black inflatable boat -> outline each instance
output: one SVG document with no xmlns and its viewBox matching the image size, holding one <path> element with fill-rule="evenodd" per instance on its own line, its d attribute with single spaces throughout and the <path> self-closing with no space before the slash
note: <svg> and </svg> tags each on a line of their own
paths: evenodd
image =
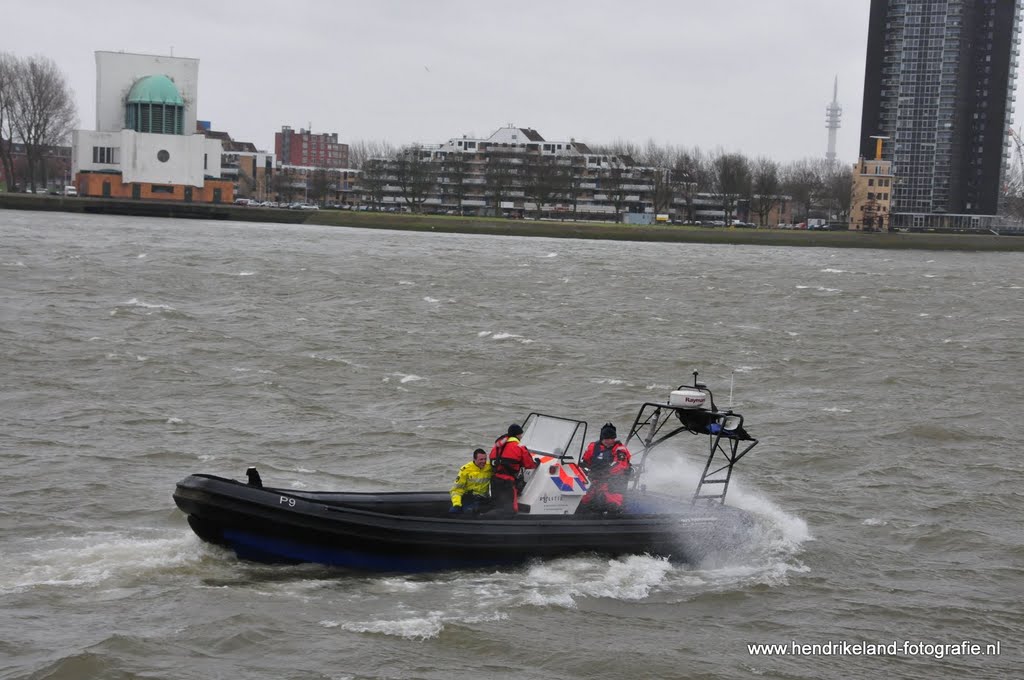
<svg viewBox="0 0 1024 680">
<path fill-rule="evenodd" d="M 751 523 L 745 512 L 724 505 L 734 464 L 758 443 L 745 429 L 742 416 L 730 410 L 719 411 L 707 386 L 695 381 L 674 391 L 666 403 L 646 402 L 640 407 L 625 443 L 634 453 L 634 469 L 623 511 L 612 514 L 577 511 L 590 482 L 579 462 L 587 439 L 585 421 L 533 413 L 523 422 L 523 442 L 540 462 L 525 481 L 519 513 L 512 515 L 488 514 L 450 516 L 448 491 L 360 493 L 344 492 L 307 492 L 265 486 L 253 468 L 246 482 L 198 473 L 179 482 L 173 496 L 195 533 L 204 540 L 233 549 L 240 558 L 264 562 L 312 562 L 370 571 L 412 572 L 508 564 L 585 552 L 613 555 L 646 553 L 692 562 L 707 551 L 742 540 Z M 649 454 L 665 441 L 686 433 L 707 439 L 707 462 L 692 499 L 682 499 L 647 492 L 642 480 Z"/>
</svg>

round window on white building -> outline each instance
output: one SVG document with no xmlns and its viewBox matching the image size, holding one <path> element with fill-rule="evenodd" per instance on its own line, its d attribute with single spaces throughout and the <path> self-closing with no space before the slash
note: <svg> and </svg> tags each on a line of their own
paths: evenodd
<svg viewBox="0 0 1024 680">
<path fill-rule="evenodd" d="M 161 162 L 167 162 L 170 156 L 168 150 L 160 150 L 157 154 L 157 159 Z"/>
</svg>

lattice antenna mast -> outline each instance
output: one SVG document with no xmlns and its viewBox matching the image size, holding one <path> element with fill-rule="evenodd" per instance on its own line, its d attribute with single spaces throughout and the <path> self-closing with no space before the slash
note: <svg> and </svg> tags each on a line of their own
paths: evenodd
<svg viewBox="0 0 1024 680">
<path fill-rule="evenodd" d="M 828 131 L 828 144 L 827 148 L 826 159 L 830 164 L 836 162 L 836 144 L 837 132 L 841 125 L 842 108 L 838 102 L 837 98 L 838 92 L 838 76 L 835 76 L 833 100 L 826 109 L 826 127 Z"/>
</svg>

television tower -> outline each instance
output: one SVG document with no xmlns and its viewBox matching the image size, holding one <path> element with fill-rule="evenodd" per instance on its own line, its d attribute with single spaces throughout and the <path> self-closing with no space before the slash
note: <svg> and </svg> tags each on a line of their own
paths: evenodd
<svg viewBox="0 0 1024 680">
<path fill-rule="evenodd" d="M 826 127 L 828 131 L 828 143 L 826 159 L 830 165 L 836 161 L 836 141 L 837 131 L 840 126 L 840 121 L 842 113 L 842 109 L 837 99 L 838 87 L 838 76 L 835 76 L 833 100 L 827 107 L 826 112 Z"/>
</svg>

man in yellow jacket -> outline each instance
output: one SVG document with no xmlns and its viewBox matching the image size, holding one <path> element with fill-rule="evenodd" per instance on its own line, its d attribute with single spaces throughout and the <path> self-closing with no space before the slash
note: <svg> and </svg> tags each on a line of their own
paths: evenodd
<svg viewBox="0 0 1024 680">
<path fill-rule="evenodd" d="M 465 509 L 471 511 L 478 511 L 482 502 L 489 501 L 488 492 L 493 471 L 493 467 L 487 459 L 487 452 L 479 447 L 473 454 L 473 461 L 464 465 L 460 469 L 450 493 L 452 505 L 450 513 L 461 513 Z"/>
</svg>

